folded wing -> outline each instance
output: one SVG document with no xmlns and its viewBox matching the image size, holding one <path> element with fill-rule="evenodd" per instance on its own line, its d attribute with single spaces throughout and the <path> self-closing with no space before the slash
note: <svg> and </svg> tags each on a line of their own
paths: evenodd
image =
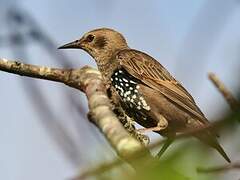
<svg viewBox="0 0 240 180">
<path fill-rule="evenodd" d="M 141 81 L 142 83 L 158 91 L 173 102 L 177 104 L 182 109 L 196 118 L 205 124 L 209 122 L 208 121 L 203 114 L 196 104 L 193 98 L 181 84 L 170 75 L 170 74 L 160 63 L 150 56 L 142 52 L 135 50 L 131 49 L 127 49 L 119 52 L 116 56 L 117 60 L 119 60 L 121 66 L 130 74 Z"/>
</svg>

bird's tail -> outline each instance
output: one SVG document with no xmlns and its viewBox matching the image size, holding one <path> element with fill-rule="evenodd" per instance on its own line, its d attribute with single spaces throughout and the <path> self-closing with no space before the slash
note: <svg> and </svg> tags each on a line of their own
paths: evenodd
<svg viewBox="0 0 240 180">
<path fill-rule="evenodd" d="M 224 150 L 219 143 L 216 138 L 217 137 L 215 137 L 209 132 L 205 132 L 207 133 L 202 133 L 198 135 L 195 136 L 203 142 L 216 149 L 223 157 L 226 161 L 230 163 L 231 161 L 227 154 L 226 154 Z"/>
</svg>

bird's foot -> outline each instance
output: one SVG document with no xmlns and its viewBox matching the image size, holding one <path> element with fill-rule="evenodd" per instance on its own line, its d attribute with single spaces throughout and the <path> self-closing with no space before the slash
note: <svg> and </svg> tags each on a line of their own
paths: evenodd
<svg viewBox="0 0 240 180">
<path fill-rule="evenodd" d="M 150 138 L 146 135 L 138 132 L 136 130 L 134 136 L 134 137 L 141 142 L 144 146 L 148 146 L 150 142 Z"/>
<path fill-rule="evenodd" d="M 158 126 L 155 126 L 157 127 L 145 128 L 137 129 L 137 132 L 140 133 L 145 133 L 153 131 L 160 131 L 164 129 L 166 129 Z"/>
<path fill-rule="evenodd" d="M 136 130 L 140 133 L 146 133 L 152 131 L 157 131 L 158 132 L 167 128 L 168 124 L 167 121 L 159 121 L 159 124 L 158 122 L 157 126 L 149 128 L 144 128 Z"/>
<path fill-rule="evenodd" d="M 124 127 L 131 135 L 132 136 L 142 143 L 145 147 L 146 146 L 150 143 L 150 140 L 148 136 L 141 133 L 137 131 L 134 124 L 135 124 L 135 121 L 131 118 L 127 116 L 124 116 L 124 121 L 123 119 L 122 123 Z"/>
<path fill-rule="evenodd" d="M 135 123 L 131 118 L 127 117 L 127 122 L 126 122 L 123 124 L 124 128 L 128 129 L 129 132 L 134 131 L 136 130 L 135 125 Z"/>
</svg>

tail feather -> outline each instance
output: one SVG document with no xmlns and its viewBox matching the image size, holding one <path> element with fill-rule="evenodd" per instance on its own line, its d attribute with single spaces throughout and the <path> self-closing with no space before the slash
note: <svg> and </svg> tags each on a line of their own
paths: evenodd
<svg viewBox="0 0 240 180">
<path fill-rule="evenodd" d="M 231 160 L 230 159 L 224 150 L 221 146 L 217 141 L 216 139 L 215 142 L 212 146 L 214 148 L 222 155 L 227 162 L 231 163 Z"/>
<path fill-rule="evenodd" d="M 199 139 L 203 142 L 216 149 L 223 157 L 226 161 L 230 163 L 231 161 L 227 154 L 226 154 L 224 150 L 219 143 L 216 138 L 217 137 L 215 137 L 209 132 L 204 134 L 202 133 L 198 135 L 196 135 L 198 139 Z"/>
</svg>

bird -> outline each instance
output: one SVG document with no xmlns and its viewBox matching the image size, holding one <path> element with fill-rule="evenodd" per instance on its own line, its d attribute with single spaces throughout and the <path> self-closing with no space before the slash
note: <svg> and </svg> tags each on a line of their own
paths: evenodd
<svg viewBox="0 0 240 180">
<path fill-rule="evenodd" d="M 197 105 L 195 101 L 188 91 L 184 88 L 182 84 L 173 77 L 156 59 L 145 53 L 135 49 L 130 48 L 124 36 L 116 30 L 109 28 L 98 28 L 85 33 L 82 37 L 76 40 L 59 47 L 58 49 L 81 49 L 88 53 L 95 61 L 98 69 L 101 73 L 105 84 L 112 89 L 117 94 L 119 101 L 115 102 L 120 104 L 126 114 L 134 119 L 139 124 L 144 127 L 143 132 L 152 131 L 168 138 L 158 155 L 160 158 L 173 141 L 177 133 L 180 133 L 193 128 L 199 129 L 211 124 Z M 192 135 L 194 136 L 204 143 L 216 149 L 223 157 L 227 162 L 231 162 L 224 150 L 218 142 L 216 133 L 209 130 Z"/>
</svg>

